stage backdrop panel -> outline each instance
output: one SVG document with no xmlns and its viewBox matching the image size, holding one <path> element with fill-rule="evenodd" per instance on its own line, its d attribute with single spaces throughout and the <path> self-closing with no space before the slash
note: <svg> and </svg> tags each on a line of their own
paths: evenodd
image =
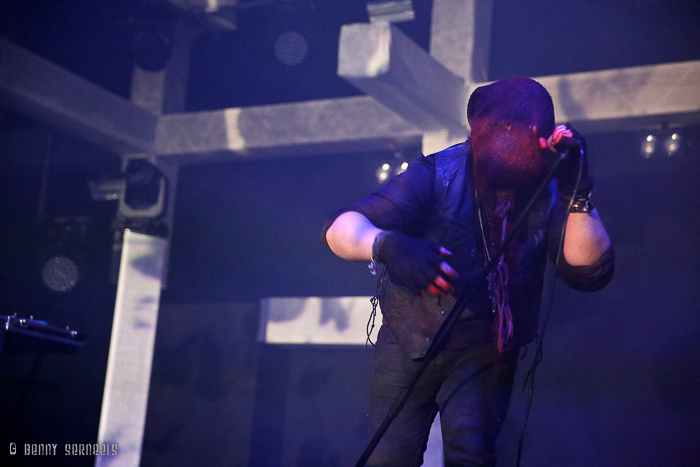
<svg viewBox="0 0 700 467">
<path fill-rule="evenodd" d="M 278 344 L 315 344 L 364 345 L 367 341 L 367 334 L 371 326 L 371 297 L 276 297 L 261 300 L 260 329 L 258 339 L 262 342 Z M 377 313 L 379 317 L 372 333 L 372 340 L 375 339 L 381 319 L 380 309 L 377 305 Z"/>
</svg>

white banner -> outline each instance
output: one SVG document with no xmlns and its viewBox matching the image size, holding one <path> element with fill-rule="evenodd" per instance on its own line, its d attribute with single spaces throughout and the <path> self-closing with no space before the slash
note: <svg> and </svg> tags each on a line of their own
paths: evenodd
<svg viewBox="0 0 700 467">
<path fill-rule="evenodd" d="M 97 443 L 111 446 L 110 455 L 96 455 L 95 466 L 138 466 L 140 461 L 158 313 L 164 260 L 167 243 L 164 239 L 127 231 L 124 236 L 109 355 Z"/>
</svg>

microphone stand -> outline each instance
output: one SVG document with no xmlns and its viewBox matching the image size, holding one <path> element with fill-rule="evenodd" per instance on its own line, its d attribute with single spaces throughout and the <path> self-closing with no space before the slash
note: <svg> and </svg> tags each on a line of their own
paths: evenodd
<svg viewBox="0 0 700 467">
<path fill-rule="evenodd" d="M 478 284 L 486 278 L 491 270 L 500 260 L 501 256 L 519 228 L 525 220 L 535 202 L 543 191 L 550 183 L 559 165 L 566 155 L 564 152 L 556 161 L 532 197 L 495 253 L 484 267 L 470 289 L 462 292 L 445 320 L 437 331 L 433 340 L 408 386 L 404 388 L 395 400 L 382 423 L 364 450 L 355 467 L 364 467 L 367 461 L 392 422 L 399 414 L 409 397 L 412 390 L 432 359 L 437 355 L 438 351 L 456 322 L 461 315 L 463 307 L 474 293 Z"/>
</svg>

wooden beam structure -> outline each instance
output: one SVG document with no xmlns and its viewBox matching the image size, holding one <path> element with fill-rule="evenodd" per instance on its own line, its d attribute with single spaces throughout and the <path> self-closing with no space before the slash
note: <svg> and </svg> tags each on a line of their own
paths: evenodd
<svg viewBox="0 0 700 467">
<path fill-rule="evenodd" d="M 118 153 L 152 152 L 153 148 L 157 116 L 136 106 L 129 101 L 98 86 L 0 37 L 0 103 L 21 113 L 26 114 L 50 126 L 65 130 L 99 146 Z"/>
<path fill-rule="evenodd" d="M 406 36 L 397 28 L 386 22 L 348 24 L 341 28 L 339 46 L 338 75 L 342 77 L 424 131 L 430 131 L 444 129 L 461 131 L 466 129 L 466 92 L 465 81 L 452 73 Z"/>
<path fill-rule="evenodd" d="M 557 120 L 561 122 L 571 121 L 583 132 L 597 132 L 626 131 L 648 129 L 664 126 L 677 127 L 700 123 L 700 61 L 684 62 L 615 69 L 536 78 L 548 89 L 554 100 Z"/>
<path fill-rule="evenodd" d="M 199 161 L 235 159 L 242 156 L 262 158 L 325 154 L 386 149 L 395 150 L 419 145 L 421 136 L 450 131 L 460 140 L 466 135 L 466 129 L 421 127 L 409 122 L 422 119 L 416 114 L 433 115 L 436 108 L 426 105 L 412 110 L 405 106 L 407 96 L 383 92 L 387 86 L 364 85 L 365 89 L 378 95 L 209 111 L 156 115 L 77 76 L 5 40 L 0 38 L 0 99 L 5 105 L 112 151 L 123 153 L 146 153 L 178 163 L 195 163 Z M 584 132 L 603 132 L 652 128 L 662 126 L 675 127 L 700 123 L 700 61 L 685 62 L 541 77 L 537 78 L 552 94 L 558 121 L 571 121 Z M 414 54 L 415 47 L 395 49 L 390 62 L 411 62 L 416 57 L 401 57 L 401 53 Z M 429 82 L 414 81 L 410 94 L 430 93 Z M 397 88 L 409 86 L 399 81 L 412 78 L 399 74 L 392 77 Z M 467 83 L 469 92 L 483 83 Z M 420 60 L 433 60 L 425 54 Z"/>
<path fill-rule="evenodd" d="M 213 158 L 226 159 L 245 157 L 267 158 L 306 155 L 318 155 L 357 151 L 364 152 L 383 149 L 396 150 L 401 148 L 420 145 L 421 131 L 370 97 L 363 96 L 349 98 L 312 101 L 302 103 L 274 105 L 166 115 L 159 119 L 156 134 L 156 153 L 158 157 L 172 159 L 185 163 L 192 163 Z"/>
</svg>

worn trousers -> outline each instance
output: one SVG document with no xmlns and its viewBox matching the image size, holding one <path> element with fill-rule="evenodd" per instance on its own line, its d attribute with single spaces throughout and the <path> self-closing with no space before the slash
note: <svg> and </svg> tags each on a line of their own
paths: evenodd
<svg viewBox="0 0 700 467">
<path fill-rule="evenodd" d="M 498 433 L 507 413 L 517 363 L 518 349 L 510 349 L 499 354 L 493 341 L 458 349 L 442 349 L 430 363 L 412 391 L 408 400 L 375 449 L 367 465 L 374 467 L 418 467 L 422 465 L 430 428 L 439 410 L 440 416 L 445 467 L 470 466 L 494 466 L 496 462 L 495 444 Z M 376 348 L 371 387 L 369 422 L 370 437 L 374 434 L 383 421 L 400 392 L 407 387 L 420 363 L 411 359 L 401 348 L 385 324 L 380 332 Z"/>
</svg>

